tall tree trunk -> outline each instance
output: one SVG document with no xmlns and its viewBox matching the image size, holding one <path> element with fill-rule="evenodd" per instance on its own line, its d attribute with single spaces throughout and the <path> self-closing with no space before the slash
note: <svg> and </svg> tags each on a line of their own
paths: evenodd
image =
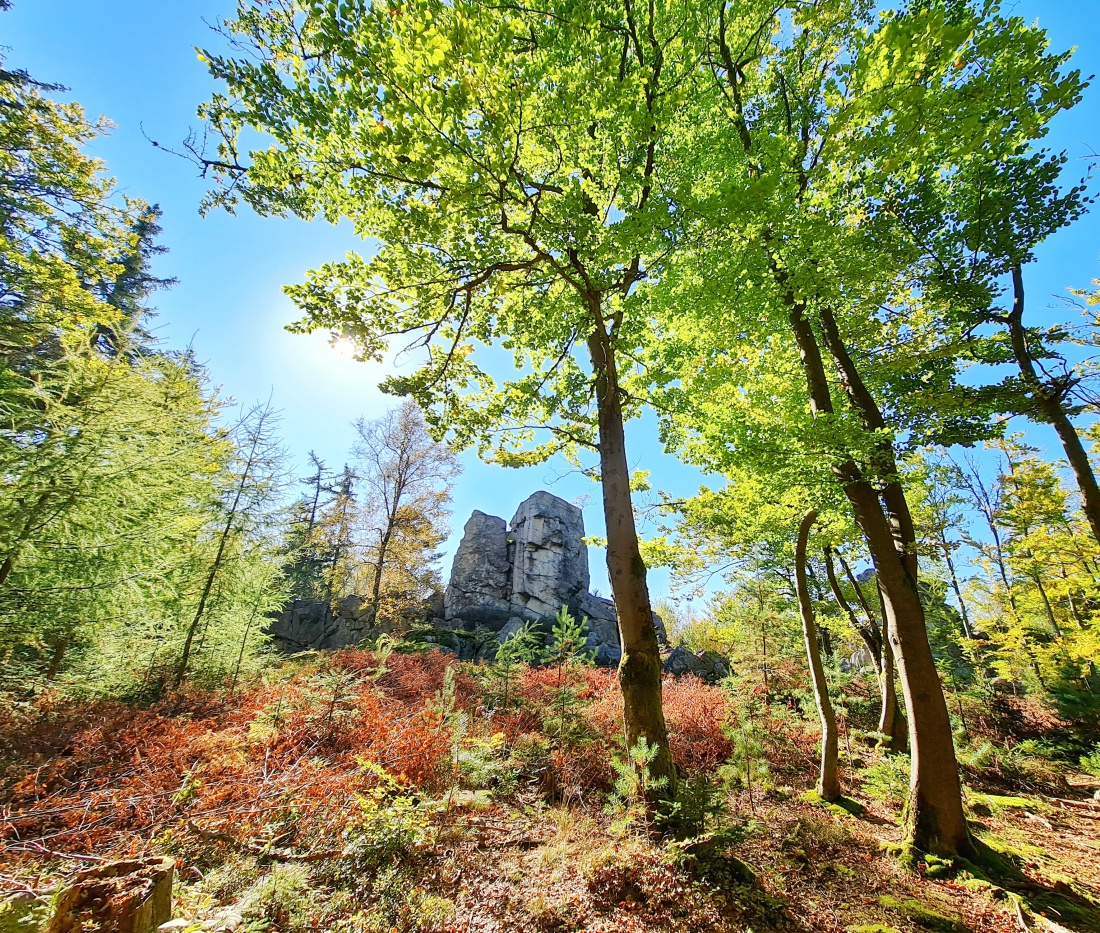
<svg viewBox="0 0 1100 933">
<path fill-rule="evenodd" d="M 893 751 L 900 751 L 906 747 L 907 725 L 898 703 L 895 682 L 895 669 L 893 651 L 886 636 L 886 613 L 882 611 L 882 632 L 877 629 L 875 616 L 861 586 L 843 555 L 837 554 L 839 560 L 875 635 L 878 648 L 876 667 L 880 690 L 880 712 L 878 730 L 889 737 L 888 747 Z M 880 608 L 883 598 L 879 592 Z"/>
<path fill-rule="evenodd" d="M 894 650 L 909 716 L 909 732 L 912 760 L 909 803 L 906 812 L 907 834 L 919 850 L 949 854 L 973 854 L 973 843 L 965 821 L 957 762 L 946 703 L 928 639 L 924 614 L 916 584 L 916 553 L 907 549 L 912 527 L 900 485 L 887 474 L 883 499 L 853 460 L 838 460 L 833 469 L 848 498 L 875 565 L 884 607 L 884 635 Z M 805 315 L 806 306 L 789 291 L 785 295 L 792 329 L 800 354 L 813 416 L 832 415 L 834 408 L 817 338 Z M 853 366 L 846 366 L 839 347 L 829 346 L 851 402 L 866 420 L 879 410 L 861 411 L 869 396 Z M 833 341 L 828 320 L 823 320 L 830 345 Z"/>
<path fill-rule="evenodd" d="M 836 718 L 830 699 L 819 647 L 815 616 L 807 579 L 807 542 L 810 529 L 817 519 L 817 511 L 812 509 L 803 516 L 799 526 L 795 554 L 796 590 L 815 700 L 821 721 L 822 735 L 820 774 L 817 790 L 823 799 L 830 801 L 837 800 L 841 796 L 838 773 L 838 760 L 839 738 Z"/>
<path fill-rule="evenodd" d="M 878 729 L 879 733 L 888 737 L 887 748 L 892 752 L 904 752 L 908 746 L 907 720 L 901 711 L 896 692 L 895 678 L 896 668 L 894 650 L 889 637 L 888 626 L 888 615 L 885 608 L 884 598 L 880 587 L 879 595 L 883 619 L 883 667 L 880 686 L 881 702 Z"/>
<path fill-rule="evenodd" d="M 960 608 L 960 614 L 964 635 L 969 640 L 974 638 L 973 631 L 970 625 L 968 613 L 956 572 L 951 554 L 951 550 L 942 528 L 939 533 L 940 543 L 949 572 L 950 580 Z"/>
<path fill-rule="evenodd" d="M 1006 318 L 1012 349 L 1024 383 L 1043 418 L 1053 427 L 1060 440 L 1082 496 L 1082 508 L 1095 538 L 1100 543 L 1100 486 L 1079 435 L 1064 407 L 1065 391 L 1044 381 L 1038 374 L 1027 341 L 1027 334 L 1023 322 L 1025 299 L 1022 269 L 1017 263 L 1012 270 L 1014 299 L 1012 308 Z"/>
<path fill-rule="evenodd" d="M 595 392 L 598 409 L 599 450 L 607 545 L 607 567 L 618 618 L 622 652 L 618 673 L 623 696 L 625 737 L 628 748 L 633 748 L 642 739 L 658 750 L 649 770 L 653 777 L 667 780 L 664 788 L 658 791 L 660 796 L 675 797 L 677 776 L 669 745 L 662 703 L 662 665 L 646 577 L 646 567 L 640 551 L 632 504 L 622 409 L 614 349 L 602 319 L 599 296 L 593 295 L 588 298 L 597 326 L 588 343 L 595 375 Z"/>
<path fill-rule="evenodd" d="M 827 545 L 824 549 L 825 567 L 830 588 L 836 602 L 847 615 L 853 627 L 868 649 L 877 673 L 881 674 L 881 656 L 882 646 L 875 630 L 870 624 L 861 624 L 854 610 L 842 592 L 835 572 L 833 550 Z"/>
</svg>

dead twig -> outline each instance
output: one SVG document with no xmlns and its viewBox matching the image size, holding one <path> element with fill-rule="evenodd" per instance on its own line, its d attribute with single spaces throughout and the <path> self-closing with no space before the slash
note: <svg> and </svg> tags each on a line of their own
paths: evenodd
<svg viewBox="0 0 1100 933">
<path fill-rule="evenodd" d="M 343 850 L 322 850 L 300 853 L 291 850 L 238 839 L 230 834 L 202 827 L 191 820 L 187 820 L 186 825 L 194 834 L 209 841 L 217 841 L 257 856 L 285 862 L 311 862 L 346 857 L 347 853 Z"/>
</svg>

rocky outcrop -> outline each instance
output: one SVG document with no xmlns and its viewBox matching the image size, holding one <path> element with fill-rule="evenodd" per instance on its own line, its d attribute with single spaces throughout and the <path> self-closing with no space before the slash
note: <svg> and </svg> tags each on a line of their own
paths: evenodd
<svg viewBox="0 0 1100 933">
<path fill-rule="evenodd" d="M 587 548 L 583 541 L 584 532 L 583 515 L 580 508 L 545 491 L 538 491 L 521 503 L 512 520 L 510 528 L 512 547 L 511 602 L 513 614 L 524 618 L 537 619 L 554 617 L 564 604 L 575 612 L 581 612 L 584 599 L 589 596 L 589 574 Z"/>
<path fill-rule="evenodd" d="M 597 598 L 588 594 L 589 574 L 581 509 L 543 490 L 523 501 L 508 526 L 503 519 L 475 510 L 465 525 L 464 534 L 455 555 L 445 599 L 445 620 L 499 630 L 511 619 L 542 620 L 553 618 L 564 604 L 577 614 L 583 613 L 586 603 Z"/>
<path fill-rule="evenodd" d="M 675 676 L 690 674 L 710 683 L 715 683 L 730 675 L 731 667 L 727 659 L 713 651 L 693 652 L 682 645 L 672 649 L 665 658 L 663 665 L 664 671 Z"/>
<path fill-rule="evenodd" d="M 519 505 L 509 525 L 501 518 L 475 510 L 465 524 L 441 605 L 425 607 L 425 617 L 432 615 L 433 632 L 428 642 L 470 660 L 494 656 L 496 645 L 531 622 L 548 635 L 553 620 L 563 605 L 587 624 L 587 646 L 598 664 L 614 667 L 622 659 L 615 603 L 589 592 L 590 578 L 582 509 L 546 491 L 537 491 Z M 283 650 L 336 649 L 356 645 L 384 630 L 371 625 L 365 602 L 359 596 L 347 596 L 330 609 L 324 600 L 294 600 L 267 629 Z M 667 639 L 659 616 L 654 616 L 661 644 Z"/>
<path fill-rule="evenodd" d="M 475 511 L 467 523 L 454 562 L 446 594 L 445 625 L 454 628 L 489 628 L 502 640 L 514 634 L 526 622 L 534 622 L 547 630 L 563 605 L 588 624 L 588 646 L 600 665 L 616 666 L 621 658 L 617 617 L 613 601 L 589 593 L 590 578 L 582 510 L 547 491 L 538 491 L 521 503 L 507 527 L 502 519 Z M 664 629 L 657 617 L 659 639 L 664 642 Z"/>
<path fill-rule="evenodd" d="M 291 652 L 311 649 L 330 650 L 358 645 L 366 636 L 377 633 L 368 623 L 365 600 L 355 595 L 343 598 L 332 609 L 325 600 L 297 599 L 288 604 L 280 614 L 269 623 L 268 632 L 281 648 Z"/>
<path fill-rule="evenodd" d="M 463 537 L 455 554 L 450 581 L 445 591 L 444 614 L 446 619 L 459 620 L 498 630 L 513 614 L 511 606 L 511 550 L 506 522 L 502 519 L 475 510 L 465 525 Z"/>
</svg>

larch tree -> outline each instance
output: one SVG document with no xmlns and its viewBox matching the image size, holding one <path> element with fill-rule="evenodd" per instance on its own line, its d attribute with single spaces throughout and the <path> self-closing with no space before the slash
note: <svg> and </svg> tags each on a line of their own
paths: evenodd
<svg viewBox="0 0 1100 933">
<path fill-rule="evenodd" d="M 298 329 L 328 328 L 355 342 L 364 358 L 378 358 L 400 337 L 423 349 L 426 360 L 414 375 L 389 380 L 389 390 L 418 398 L 431 427 L 460 447 L 473 443 L 503 463 L 526 464 L 587 449 L 597 453 L 606 526 L 608 570 L 624 649 L 620 669 L 627 744 L 644 740 L 659 751 L 650 768 L 671 795 L 676 779 L 661 702 L 661 661 L 632 504 L 624 425 L 643 405 L 648 375 L 636 360 L 653 333 L 647 314 L 633 300 L 638 284 L 657 273 L 662 256 L 656 234 L 670 207 L 655 185 L 659 149 L 700 60 L 697 5 L 555 2 L 545 8 L 422 0 L 387 6 L 356 0 L 327 3 L 278 0 L 270 3 L 241 2 L 227 29 L 240 55 L 203 54 L 214 77 L 227 85 L 201 111 L 222 141 L 216 155 L 198 157 L 220 182 L 209 203 L 232 206 L 243 200 L 260 213 L 350 220 L 357 232 L 380 243 L 378 254 L 325 265 L 288 292 L 306 314 Z M 511 354 L 516 370 L 498 383 L 476 348 L 497 347 Z M 549 434 L 546 443 L 529 446 L 539 429 Z"/>
<path fill-rule="evenodd" d="M 269 403 L 255 406 L 243 413 L 232 431 L 233 456 L 229 466 L 218 475 L 213 497 L 203 505 L 209 517 L 201 555 L 197 590 L 183 633 L 183 642 L 174 666 L 173 681 L 177 687 L 188 675 L 193 653 L 209 625 L 209 617 L 226 590 L 225 582 L 234 566 L 244 563 L 251 544 L 265 533 L 264 525 L 271 523 L 275 503 L 280 493 L 283 451 L 275 432 L 276 415 Z"/>
<path fill-rule="evenodd" d="M 429 436 L 420 408 L 410 399 L 372 422 L 361 419 L 354 424 L 358 436 L 354 449 L 360 480 L 359 546 L 367 567 L 370 590 L 368 609 L 371 624 L 399 621 L 425 597 L 432 580 L 432 569 L 438 547 L 450 533 L 446 523 L 453 482 L 461 469 L 457 456 L 446 445 L 435 441 Z"/>
<path fill-rule="evenodd" d="M 143 328 L 149 294 L 167 282 L 151 275 L 150 262 L 161 248 L 155 243 L 157 212 L 140 201 L 119 199 L 100 162 L 83 150 L 105 127 L 88 121 L 79 106 L 52 100 L 53 87 L 0 67 L 0 472 L 5 478 L 0 497 L 0 648 L 10 662 L 4 667 L 25 685 L 66 675 L 86 656 L 102 657 L 105 642 L 121 646 L 112 659 L 123 666 L 132 660 L 136 631 L 152 627 L 162 639 L 170 627 L 172 585 L 198 531 L 195 515 L 221 465 L 222 447 L 212 426 L 220 404 L 187 354 L 166 354 L 155 349 Z"/>
</svg>

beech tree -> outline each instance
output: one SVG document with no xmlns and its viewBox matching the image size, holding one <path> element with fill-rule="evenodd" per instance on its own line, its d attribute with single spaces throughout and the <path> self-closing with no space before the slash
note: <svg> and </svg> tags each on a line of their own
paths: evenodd
<svg viewBox="0 0 1100 933">
<path fill-rule="evenodd" d="M 917 2 L 876 18 L 864 2 L 821 2 L 770 9 L 754 22 L 720 5 L 709 33 L 714 80 L 677 137 L 683 158 L 662 161 L 662 181 L 676 192 L 680 221 L 660 303 L 670 340 L 654 342 L 672 384 L 670 416 L 715 447 L 714 466 L 766 449 L 770 461 L 819 457 L 843 490 L 872 555 L 883 603 L 887 640 L 896 655 L 908 711 L 913 765 L 908 827 L 915 846 L 939 852 L 970 852 L 948 715 L 930 646 L 917 581 L 917 535 L 898 465 L 906 447 L 984 436 L 989 415 L 954 378 L 964 328 L 944 315 L 924 281 L 923 252 L 897 221 L 893 208 L 923 177 L 959 171 L 976 152 L 1018 152 L 1040 135 L 1047 120 L 1078 97 L 1078 77 L 1061 75 L 1062 57 L 1047 54 L 1043 34 L 985 4 Z M 772 413 L 753 412 L 746 375 L 759 379 L 782 353 L 781 371 L 800 373 L 779 392 L 752 398 Z M 796 428 L 795 438 L 760 433 L 757 426 L 782 412 Z M 683 166 L 683 173 L 670 178 L 668 166 Z"/>
<path fill-rule="evenodd" d="M 638 6 L 613 0 L 584 6 L 556 2 L 546 9 L 422 0 L 386 7 L 360 0 L 329 2 L 241 2 L 228 30 L 241 55 L 203 54 L 214 77 L 227 85 L 202 110 L 221 140 L 217 154 L 198 157 L 219 182 L 207 206 L 246 203 L 260 213 L 349 219 L 358 233 L 381 244 L 376 256 L 326 264 L 288 292 L 305 313 L 297 329 L 328 328 L 355 342 L 364 358 L 379 358 L 399 336 L 424 350 L 425 363 L 415 374 L 388 380 L 388 390 L 416 397 L 433 429 L 506 464 L 531 464 L 557 453 L 597 452 L 602 484 L 609 574 L 620 625 L 626 742 L 632 747 L 641 739 L 659 750 L 650 768 L 671 794 L 676 780 L 661 703 L 661 662 L 632 506 L 624 422 L 639 413 L 648 376 L 636 361 L 652 330 L 632 294 L 661 261 L 654 231 L 669 208 L 654 185 L 659 149 L 698 62 L 698 5 Z M 510 353 L 517 373 L 498 382 L 475 350 L 492 345 Z M 257 131 L 270 145 L 241 151 Z M 530 447 L 540 429 L 550 439 Z"/>
<path fill-rule="evenodd" d="M 797 533 L 794 562 L 798 603 L 814 695 L 822 730 L 820 771 L 817 789 L 823 800 L 837 800 L 841 795 L 838 773 L 838 758 L 839 740 L 836 717 L 830 698 L 821 657 L 815 611 L 807 579 L 807 553 L 810 530 L 817 519 L 817 512 L 811 508 L 801 519 Z"/>
<path fill-rule="evenodd" d="M 1091 200 L 1085 183 L 1063 185 L 1067 156 L 1043 150 L 1019 152 L 997 148 L 979 152 L 957 171 L 943 176 L 924 176 L 896 202 L 898 222 L 922 252 L 934 273 L 928 279 L 930 288 L 943 296 L 945 314 L 962 320 L 970 337 L 961 349 L 977 363 L 1013 365 L 1015 373 L 986 388 L 986 394 L 1002 413 L 1024 415 L 1035 421 L 1049 424 L 1057 435 L 1081 494 L 1083 510 L 1094 536 L 1100 543 L 1100 486 L 1075 420 L 1094 400 L 1088 385 L 1092 366 L 1072 358 L 1073 345 L 1082 342 L 1082 334 L 1063 321 L 1040 328 L 1028 322 L 1024 271 L 1042 242 L 1083 215 Z M 1036 141 L 1043 136 L 1050 111 L 1076 104 L 1085 85 L 1076 71 L 1044 89 L 1049 100 L 1038 99 L 1033 106 L 1043 119 L 1031 134 Z M 1068 61 L 1069 54 L 1046 57 L 1043 66 L 1054 70 Z"/>
</svg>

